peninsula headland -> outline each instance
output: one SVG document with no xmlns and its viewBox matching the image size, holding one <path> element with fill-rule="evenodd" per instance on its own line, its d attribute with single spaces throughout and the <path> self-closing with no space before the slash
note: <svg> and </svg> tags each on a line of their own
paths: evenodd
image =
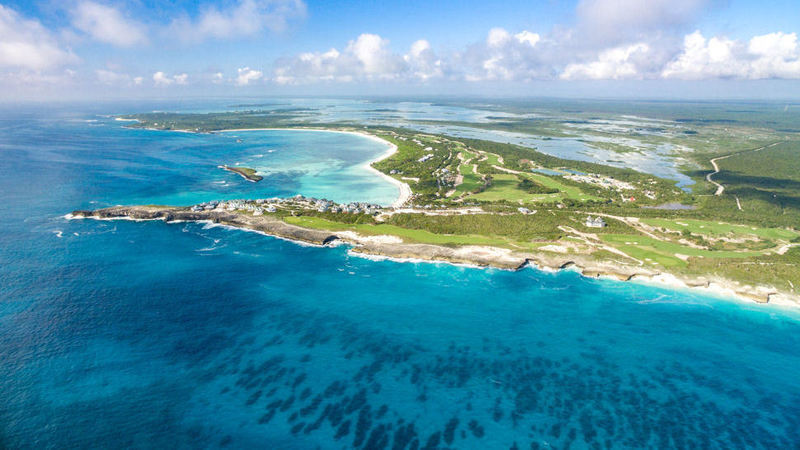
<svg viewBox="0 0 800 450">
<path fill-rule="evenodd" d="M 356 127 L 339 124 L 314 124 L 295 122 L 293 118 L 232 113 L 132 115 L 133 127 L 195 132 L 236 130 L 281 128 L 356 133 L 384 142 L 389 150 L 365 166 L 400 187 L 399 199 L 390 206 L 355 203 L 340 205 L 328 200 L 304 197 L 219 201 L 190 206 L 123 206 L 73 213 L 73 217 L 178 221 L 208 221 L 317 245 L 347 243 L 355 253 L 389 258 L 440 261 L 515 270 L 530 265 L 549 270 L 572 268 L 587 276 L 661 283 L 676 287 L 700 287 L 722 294 L 762 302 L 797 304 L 800 298 L 794 286 L 800 286 L 800 233 L 796 226 L 800 211 L 784 208 L 781 214 L 764 214 L 769 206 L 747 197 L 730 180 L 720 176 L 719 157 L 709 162 L 710 170 L 689 172 L 696 185 L 689 189 L 676 187 L 676 181 L 628 168 L 562 158 L 518 145 L 381 126 Z M 779 156 L 784 143 L 775 135 L 760 146 L 724 159 L 727 164 L 742 154 L 751 158 L 773 152 Z M 688 139 L 718 132 L 713 127 L 701 128 L 694 124 Z M 253 169 L 220 166 L 255 182 Z M 706 176 L 713 171 L 716 176 L 711 183 Z M 727 182 L 724 193 L 717 186 Z"/>
</svg>

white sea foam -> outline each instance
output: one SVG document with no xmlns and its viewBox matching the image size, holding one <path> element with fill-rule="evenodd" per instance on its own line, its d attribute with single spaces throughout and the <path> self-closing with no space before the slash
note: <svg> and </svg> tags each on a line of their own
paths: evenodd
<svg viewBox="0 0 800 450">
<path fill-rule="evenodd" d="M 324 248 L 328 246 L 324 245 L 320 245 L 316 244 L 292 239 L 274 235 L 257 230 L 246 228 L 242 228 L 211 222 L 213 221 L 196 221 L 199 223 L 204 223 L 203 229 L 221 228 L 233 231 L 242 231 L 254 233 L 273 238 L 293 243 L 300 246 L 307 247 Z"/>
<path fill-rule="evenodd" d="M 699 291 L 716 298 L 733 299 L 750 304 L 759 304 L 752 300 L 741 296 L 732 288 L 714 283 L 709 283 L 708 287 L 693 287 L 688 285 L 680 279 L 670 274 L 660 274 L 653 276 L 643 276 L 633 277 L 631 281 L 637 284 L 665 287 L 678 291 L 695 292 Z M 374 261 L 388 261 L 402 263 L 412 263 L 445 264 L 450 266 L 474 269 L 488 269 L 514 271 L 514 269 L 503 269 L 463 263 L 456 263 L 444 260 L 430 260 L 418 258 L 400 258 L 381 255 L 366 254 L 349 250 L 346 255 Z M 194 221 L 203 224 L 203 229 L 220 228 L 235 231 L 246 231 L 281 240 L 305 247 L 323 248 L 349 244 L 337 240 L 331 245 L 320 245 L 278 236 L 252 229 L 235 227 L 206 220 Z M 798 308 L 799 304 L 788 298 L 775 296 L 777 301 L 768 303 L 772 306 Z M 534 270 L 551 273 L 567 270 L 581 272 L 578 267 L 572 266 L 561 269 L 554 269 L 546 267 L 540 267 L 532 263 L 527 266 Z M 140 222 L 156 220 L 164 220 L 163 218 L 149 219 L 134 219 L 127 217 L 106 218 L 88 217 L 97 220 L 126 220 Z M 665 301 L 661 298 L 640 301 L 640 303 L 669 303 L 675 301 Z M 619 283 L 623 282 L 609 276 L 608 281 Z M 68 214 L 63 217 L 68 219 L 79 218 Z"/>
<path fill-rule="evenodd" d="M 464 268 L 477 269 L 484 269 L 505 270 L 507 269 L 502 269 L 463 263 L 456 263 L 444 260 L 432 260 L 417 258 L 403 258 L 380 255 L 367 254 L 350 250 L 347 253 L 348 255 L 373 261 L 388 261 L 400 263 L 427 264 L 445 265 Z"/>
</svg>

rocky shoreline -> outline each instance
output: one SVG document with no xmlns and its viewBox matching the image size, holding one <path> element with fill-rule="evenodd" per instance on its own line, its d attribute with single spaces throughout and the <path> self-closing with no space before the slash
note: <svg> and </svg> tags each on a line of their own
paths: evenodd
<svg viewBox="0 0 800 450">
<path fill-rule="evenodd" d="M 551 271 L 567 269 L 576 270 L 584 276 L 592 278 L 607 278 L 623 281 L 632 281 L 669 286 L 675 288 L 701 288 L 709 292 L 762 303 L 772 302 L 790 306 L 800 304 L 800 298 L 791 293 L 780 292 L 768 286 L 757 286 L 743 285 L 735 281 L 711 277 L 681 277 L 639 267 L 622 265 L 617 262 L 596 261 L 587 255 L 573 254 L 556 254 L 541 252 L 519 252 L 501 248 L 484 246 L 466 246 L 454 247 L 426 244 L 391 242 L 349 232 L 338 233 L 324 230 L 311 229 L 285 223 L 278 218 L 267 215 L 254 216 L 226 211 L 193 211 L 187 207 L 149 206 L 117 206 L 96 210 L 78 210 L 71 213 L 72 218 L 149 220 L 209 222 L 254 231 L 281 238 L 321 246 L 335 245 L 342 243 L 352 246 L 351 252 L 368 256 L 405 260 L 417 260 L 491 267 L 508 270 L 518 270 L 528 266 Z"/>
</svg>

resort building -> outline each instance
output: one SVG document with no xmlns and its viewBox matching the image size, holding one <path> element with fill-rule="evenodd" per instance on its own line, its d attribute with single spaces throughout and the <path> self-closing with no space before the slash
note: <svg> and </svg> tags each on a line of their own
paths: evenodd
<svg viewBox="0 0 800 450">
<path fill-rule="evenodd" d="M 588 216 L 586 219 L 585 224 L 587 227 L 598 228 L 602 228 L 606 226 L 607 225 L 604 219 L 601 217 L 592 218 L 592 216 Z"/>
</svg>

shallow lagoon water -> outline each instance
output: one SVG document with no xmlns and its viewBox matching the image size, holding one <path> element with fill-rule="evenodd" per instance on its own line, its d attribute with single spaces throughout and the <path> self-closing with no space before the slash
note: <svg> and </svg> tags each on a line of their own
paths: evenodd
<svg viewBox="0 0 800 450">
<path fill-rule="evenodd" d="M 0 186 L 6 198 L 0 222 L 0 440 L 0 446 L 15 448 L 68 447 L 359 448 L 630 448 L 634 447 L 793 448 L 800 442 L 800 321 L 795 311 L 627 283 L 585 279 L 572 272 L 548 273 L 530 269 L 514 272 L 436 264 L 375 261 L 350 255 L 347 248 L 306 247 L 252 233 L 192 223 L 66 220 L 62 216 L 71 209 L 150 198 L 191 200 L 179 189 L 192 189 L 194 177 L 180 175 L 224 155 L 213 149 L 181 151 L 193 138 L 173 133 L 164 135 L 60 121 L 0 120 Z M 159 150 L 133 150 L 149 138 L 159 141 Z M 217 197 L 259 185 L 242 182 L 228 192 L 211 191 Z"/>
<path fill-rule="evenodd" d="M 668 156 L 672 150 L 671 146 L 664 145 L 649 149 L 635 152 L 620 153 L 596 147 L 590 145 L 589 137 L 581 138 L 550 138 L 546 139 L 522 133 L 509 132 L 497 130 L 488 130 L 457 126 L 429 125 L 413 125 L 412 128 L 431 133 L 441 133 L 459 137 L 488 140 L 498 142 L 515 144 L 536 149 L 541 152 L 562 158 L 581 161 L 593 162 L 618 167 L 632 168 L 639 171 L 675 181 L 677 186 L 687 190 L 694 182 L 691 178 L 681 172 L 677 166 L 675 158 Z"/>
<path fill-rule="evenodd" d="M 576 137 L 564 138 L 545 138 L 527 134 L 459 126 L 415 123 L 419 121 L 450 121 L 487 124 L 498 118 L 517 118 L 538 116 L 534 113 L 524 115 L 425 102 L 404 101 L 392 103 L 388 102 L 340 99 L 285 98 L 271 101 L 257 100 L 250 102 L 218 100 L 211 105 L 207 102 L 170 105 L 160 109 L 165 110 L 187 112 L 211 112 L 257 108 L 266 110 L 293 109 L 305 120 L 314 123 L 352 122 L 360 124 L 383 125 L 407 127 L 426 132 L 516 144 L 537 149 L 545 153 L 562 158 L 633 168 L 640 171 L 676 181 L 678 186 L 688 191 L 694 181 L 681 172 L 673 153 L 689 150 L 667 144 L 656 146 L 628 137 L 607 137 L 597 134 L 587 134 L 575 127 Z M 594 125 L 580 124 L 596 131 L 616 132 L 626 136 L 634 127 L 638 133 L 650 134 L 645 128 L 654 124 L 660 127 L 670 127 L 671 122 L 632 116 L 622 116 L 618 119 L 592 121 Z M 593 146 L 592 142 L 624 143 L 640 150 L 620 153 Z M 139 107 L 143 112 L 149 109 Z"/>
</svg>

